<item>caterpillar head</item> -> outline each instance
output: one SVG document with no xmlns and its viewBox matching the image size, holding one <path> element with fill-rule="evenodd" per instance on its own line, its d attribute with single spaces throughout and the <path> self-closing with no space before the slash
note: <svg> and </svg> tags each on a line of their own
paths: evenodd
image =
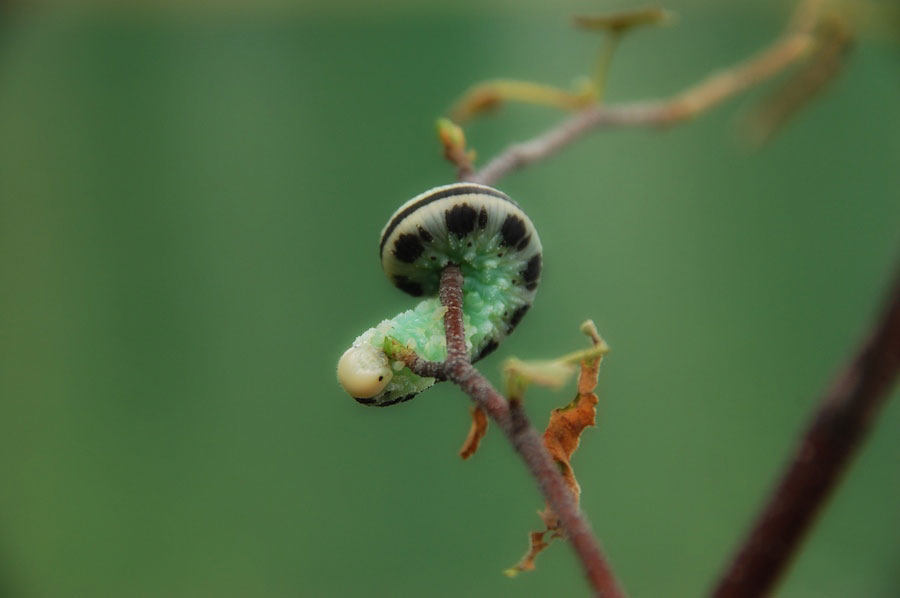
<svg viewBox="0 0 900 598">
<path fill-rule="evenodd" d="M 368 343 L 364 342 L 352 345 L 340 358 L 337 368 L 338 381 L 347 393 L 357 399 L 369 399 L 381 393 L 392 379 L 393 375 L 388 358 L 383 351 Z"/>
</svg>

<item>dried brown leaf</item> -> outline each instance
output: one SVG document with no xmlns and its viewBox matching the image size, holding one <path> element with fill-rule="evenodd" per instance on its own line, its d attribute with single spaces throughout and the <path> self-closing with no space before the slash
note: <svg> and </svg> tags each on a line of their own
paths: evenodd
<svg viewBox="0 0 900 598">
<path fill-rule="evenodd" d="M 594 391 L 597 384 L 600 363 L 603 358 L 602 354 L 582 360 L 578 381 L 578 394 L 572 402 L 551 412 L 550 420 L 543 436 L 545 446 L 560 468 L 561 474 L 574 495 L 577 503 L 580 497 L 580 488 L 570 461 L 572 455 L 579 446 L 582 433 L 587 427 L 595 425 L 596 409 L 599 400 Z M 523 571 L 535 569 L 534 560 L 549 544 L 549 540 L 562 536 L 558 519 L 550 506 L 546 505 L 544 510 L 538 512 L 546 529 L 539 532 L 531 532 L 529 550 L 517 564 L 504 572 L 511 576 Z M 607 348 L 597 332 L 593 322 L 589 321 L 582 326 L 582 330 L 590 336 L 595 346 Z"/>
<path fill-rule="evenodd" d="M 480 407 L 474 406 L 471 409 L 472 423 L 467 437 L 459 453 L 461 458 L 465 460 L 474 455 L 477 450 L 481 440 L 487 432 L 488 422 L 485 412 Z"/>
<path fill-rule="evenodd" d="M 596 387 L 601 356 L 582 361 L 578 382 L 578 394 L 570 404 L 552 411 L 549 423 L 543 436 L 545 446 L 558 465 L 562 476 L 573 493 L 577 502 L 580 496 L 580 488 L 570 462 L 571 456 L 579 446 L 582 433 L 587 427 L 595 425 L 596 409 L 599 399 L 593 391 Z M 556 522 L 548 505 L 545 521 Z M 556 529 L 557 525 L 548 525 L 548 529 Z"/>
<path fill-rule="evenodd" d="M 504 571 L 504 574 L 510 577 L 515 577 L 519 572 L 534 570 L 535 566 L 534 562 L 539 553 L 548 547 L 550 544 L 544 541 L 544 537 L 549 531 L 542 532 L 530 532 L 529 537 L 530 546 L 528 551 L 517 564 Z"/>
</svg>

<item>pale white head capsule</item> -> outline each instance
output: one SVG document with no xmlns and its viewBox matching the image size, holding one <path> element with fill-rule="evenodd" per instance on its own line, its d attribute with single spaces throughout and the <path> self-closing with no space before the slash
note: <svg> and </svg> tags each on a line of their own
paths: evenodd
<svg viewBox="0 0 900 598">
<path fill-rule="evenodd" d="M 345 390 L 354 398 L 371 398 L 381 393 L 390 381 L 393 375 L 388 359 L 384 352 L 367 343 L 351 346 L 340 358 L 337 368 L 338 381 Z"/>
</svg>

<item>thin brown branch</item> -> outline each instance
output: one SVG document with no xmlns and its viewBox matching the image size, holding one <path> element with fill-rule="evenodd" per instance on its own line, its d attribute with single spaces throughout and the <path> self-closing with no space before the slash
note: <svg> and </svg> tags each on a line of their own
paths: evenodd
<svg viewBox="0 0 900 598">
<path fill-rule="evenodd" d="M 462 293 L 463 277 L 460 268 L 454 265 L 449 265 L 442 272 L 439 289 L 439 297 L 441 304 L 447 309 L 444 317 L 447 348 L 446 366 L 449 373 L 460 364 L 470 363 L 466 346 L 463 322 L 463 297 Z"/>
<path fill-rule="evenodd" d="M 414 350 L 410 349 L 395 339 L 389 339 L 384 349 L 391 359 L 397 359 L 405 363 L 410 370 L 421 376 L 426 377 L 434 378 L 442 381 L 446 380 L 445 365 L 443 362 L 436 362 L 427 360 L 419 356 Z"/>
<path fill-rule="evenodd" d="M 668 99 L 636 102 L 609 106 L 595 106 L 581 111 L 531 140 L 512 145 L 491 160 L 481 169 L 468 175 L 465 180 L 490 185 L 512 172 L 549 157 L 588 133 L 597 129 L 629 126 L 663 127 L 687 120 L 760 83 L 779 73 L 805 56 L 813 44 L 811 29 L 818 20 L 814 18 L 794 18 L 796 26 L 791 28 L 769 47 L 750 59 L 711 76 Z M 816 2 L 803 2 L 797 12 L 815 12 L 810 7 L 817 6 Z"/>
<path fill-rule="evenodd" d="M 545 499 L 557 516 L 579 559 L 595 595 L 607 598 L 622 598 L 624 594 L 607 562 L 589 525 L 537 432 L 530 423 L 520 404 L 511 405 L 470 362 L 466 348 L 462 314 L 462 275 L 458 266 L 450 265 L 442 272 L 439 295 L 441 302 L 447 309 L 444 318 L 448 352 L 447 360 L 442 364 L 448 379 L 460 387 L 502 430 L 531 473 Z M 412 370 L 419 375 L 431 375 L 422 367 L 433 362 L 412 359 L 407 362 Z"/>
<path fill-rule="evenodd" d="M 883 312 L 875 323 L 872 331 L 826 392 L 785 469 L 780 480 L 744 542 L 718 583 L 713 593 L 716 598 L 730 598 L 768 595 L 787 568 L 809 529 L 861 443 L 900 372 L 900 269 L 898 269 Z"/>
<path fill-rule="evenodd" d="M 457 178 L 460 180 L 466 180 L 474 174 L 474 168 L 471 156 L 458 146 L 445 146 L 444 151 L 444 158 L 456 166 L 457 170 Z"/>
</svg>

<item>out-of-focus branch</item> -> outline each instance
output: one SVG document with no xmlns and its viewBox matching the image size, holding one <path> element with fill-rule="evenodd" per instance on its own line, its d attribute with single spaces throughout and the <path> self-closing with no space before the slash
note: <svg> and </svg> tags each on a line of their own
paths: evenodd
<svg viewBox="0 0 900 598">
<path fill-rule="evenodd" d="M 840 478 L 886 399 L 900 372 L 900 269 L 898 269 L 883 312 L 876 321 L 870 334 L 836 378 L 817 408 L 802 439 L 796 448 L 777 485 L 751 531 L 718 583 L 713 593 L 716 598 L 768 596 L 788 566 L 823 505 Z"/>
<path fill-rule="evenodd" d="M 792 20 L 792 26 L 770 46 L 748 60 L 712 75 L 669 99 L 637 102 L 606 106 L 598 105 L 582 110 L 549 130 L 528 141 L 512 145 L 491 160 L 481 169 L 470 174 L 465 180 L 490 185 L 510 173 L 551 156 L 589 132 L 602 128 L 623 127 L 663 127 L 687 120 L 712 108 L 729 98 L 774 76 L 807 55 L 814 43 L 812 32 L 817 24 L 818 2 L 808 0 L 800 5 Z"/>
<path fill-rule="evenodd" d="M 842 70 L 853 44 L 853 38 L 845 20 L 835 17 L 823 20 L 819 28 L 818 42 L 810 57 L 796 72 L 756 106 L 742 121 L 745 136 L 753 147 L 761 146 L 774 136 L 793 116 L 824 91 Z"/>
</svg>

